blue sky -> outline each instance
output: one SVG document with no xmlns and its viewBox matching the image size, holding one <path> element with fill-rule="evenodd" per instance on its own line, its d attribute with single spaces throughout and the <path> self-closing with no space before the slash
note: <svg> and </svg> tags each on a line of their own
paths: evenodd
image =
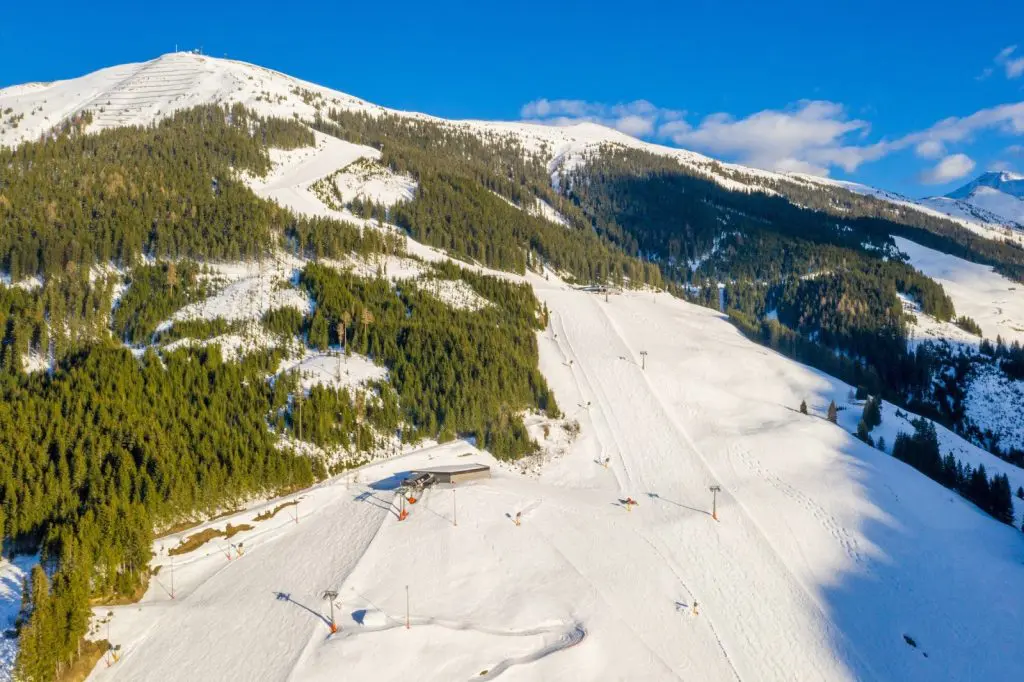
<svg viewBox="0 0 1024 682">
<path fill-rule="evenodd" d="M 77 76 L 111 64 L 145 60 L 174 49 L 202 46 L 207 53 L 255 62 L 386 105 L 456 118 L 598 120 L 643 137 L 762 167 L 815 171 L 917 195 L 943 193 L 982 171 L 999 167 L 1024 172 L 1024 2 L 1016 0 L 981 2 L 863 0 L 857 3 L 787 2 L 532 2 L 509 3 L 451 2 L 323 3 L 215 2 L 132 3 L 110 0 L 97 4 L 59 0 L 49 3 L 7 2 L 0 25 L 0 85 Z"/>
</svg>

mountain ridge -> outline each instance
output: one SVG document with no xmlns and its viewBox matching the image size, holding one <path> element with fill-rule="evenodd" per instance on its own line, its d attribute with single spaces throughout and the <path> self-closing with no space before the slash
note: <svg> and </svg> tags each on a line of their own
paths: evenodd
<svg viewBox="0 0 1024 682">
<path fill-rule="evenodd" d="M 149 125 L 181 109 L 208 103 L 240 103 L 265 116 L 295 117 L 309 122 L 330 106 L 374 115 L 389 114 L 471 130 L 482 135 L 512 135 L 531 151 L 545 150 L 553 187 L 558 187 L 558 176 L 580 165 L 588 156 L 607 144 L 640 150 L 675 159 L 732 191 L 776 193 L 772 186 L 792 182 L 807 187 L 837 187 L 911 209 L 928 216 L 949 219 L 985 238 L 1024 242 L 1024 235 L 1005 229 L 1020 226 L 981 210 L 957 210 L 927 199 L 918 201 L 881 189 L 835 179 L 796 173 L 780 173 L 723 161 L 693 151 L 644 141 L 598 123 L 583 122 L 563 127 L 520 121 L 450 120 L 419 112 L 391 109 L 336 90 L 248 62 L 174 51 L 145 62 L 109 66 L 73 79 L 12 85 L 0 90 L 0 112 L 10 112 L 0 115 L 0 146 L 12 146 L 53 133 L 63 123 L 89 110 L 94 118 L 88 133 L 122 125 Z"/>
</svg>

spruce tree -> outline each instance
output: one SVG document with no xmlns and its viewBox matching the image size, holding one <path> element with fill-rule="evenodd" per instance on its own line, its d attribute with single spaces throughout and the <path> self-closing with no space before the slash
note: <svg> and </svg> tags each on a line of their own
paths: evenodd
<svg viewBox="0 0 1024 682">
<path fill-rule="evenodd" d="M 827 416 L 827 420 L 833 423 L 837 423 L 838 417 L 838 412 L 837 407 L 834 400 L 830 402 L 828 409 Z"/>
<path fill-rule="evenodd" d="M 805 400 L 802 400 L 799 408 L 801 413 L 806 415 L 807 413 L 808 415 L 808 408 Z"/>
<path fill-rule="evenodd" d="M 868 430 L 869 431 L 881 423 L 881 402 L 880 398 L 874 397 L 869 397 L 865 404 L 863 414 L 863 420 Z"/>
<path fill-rule="evenodd" d="M 857 437 L 861 440 L 870 445 L 873 445 L 872 439 L 871 439 L 867 425 L 863 418 L 858 422 L 857 433 Z"/>
<path fill-rule="evenodd" d="M 1010 484 L 1008 478 L 1005 474 L 995 476 L 992 480 L 990 488 L 990 502 L 991 512 L 994 517 L 1008 524 L 1013 524 L 1013 505 Z"/>
</svg>

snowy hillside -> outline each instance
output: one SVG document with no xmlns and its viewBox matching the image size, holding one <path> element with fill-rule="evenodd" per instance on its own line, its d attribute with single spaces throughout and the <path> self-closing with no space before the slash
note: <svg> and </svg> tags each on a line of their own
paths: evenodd
<svg viewBox="0 0 1024 682">
<path fill-rule="evenodd" d="M 669 157 L 732 191 L 775 193 L 769 185 L 779 181 L 815 186 L 835 186 L 890 202 L 904 209 L 953 220 L 963 227 L 983 237 L 1024 243 L 1024 234 L 1019 225 L 1024 219 L 1013 195 L 1021 182 L 1007 176 L 998 186 L 977 188 L 968 203 L 958 198 L 913 200 L 890 192 L 853 183 L 795 173 L 783 174 L 722 162 L 691 151 L 646 142 L 592 122 L 561 127 L 520 122 L 448 121 L 418 113 L 390 110 L 352 96 L 252 64 L 188 53 L 169 53 L 148 62 L 111 67 L 72 80 L 11 86 L 0 90 L 0 112 L 10 111 L 0 117 L 0 145 L 12 145 L 47 134 L 62 123 L 88 110 L 93 116 L 92 131 L 123 125 L 147 125 L 178 110 L 209 103 L 240 103 L 261 114 L 312 121 L 320 111 L 332 108 L 370 113 L 388 113 L 423 119 L 470 130 L 486 137 L 513 136 L 529 151 L 545 155 L 554 187 L 563 173 L 576 168 L 605 145 L 618 145 Z M 327 181 L 344 201 L 357 196 L 389 202 L 408 197 L 413 188 L 409 179 L 392 176 L 371 164 L 380 155 L 373 149 L 352 158 L 367 160 L 348 168 L 336 166 L 337 175 Z M 558 223 L 565 220 L 542 202 L 535 210 Z"/>
<path fill-rule="evenodd" d="M 93 670 L 90 680 L 492 680 L 907 680 L 1009 680 L 1024 666 L 1024 534 L 1024 500 L 1016 500 L 1014 529 L 888 454 L 898 434 L 913 432 L 912 417 L 886 403 L 873 436 L 889 444 L 884 452 L 852 436 L 863 410 L 851 386 L 751 342 L 720 313 L 645 288 L 603 297 L 569 285 L 551 270 L 522 276 L 465 266 L 529 285 L 551 316 L 536 337 L 541 372 L 565 415 L 557 434 L 539 417 L 528 424 L 542 451 L 526 466 L 502 463 L 465 440 L 397 447 L 392 433 L 380 459 L 283 498 L 244 502 L 217 518 L 155 540 L 149 587 L 138 604 L 94 607 L 91 636 L 116 646 Z M 74 80 L 0 90 L 0 111 L 10 108 L 18 126 L 0 121 L 0 145 L 36 138 L 82 110 L 93 113 L 93 129 L 149 123 L 178 109 L 209 102 L 240 102 L 262 113 L 310 120 L 324 106 L 383 113 L 376 105 L 259 67 L 191 54 L 169 54 L 150 62 L 107 69 Z M 385 220 L 357 218 L 343 204 L 357 196 L 390 206 L 421 191 L 413 179 L 383 167 L 378 150 L 316 133 L 314 146 L 272 153 L 274 167 L 266 178 L 245 177 L 252 191 L 300 214 L 341 218 L 366 230 L 399 231 Z M 271 308 L 318 309 L 294 276 L 309 260 L 280 252 L 258 262 L 208 264 L 209 295 L 167 314 L 162 331 L 178 322 L 222 320 L 235 326 L 215 339 L 234 358 L 248 347 L 278 343 L 255 323 Z M 448 123 L 492 136 L 512 135 L 547 158 L 553 182 L 604 144 L 619 144 L 671 155 L 732 190 L 765 190 L 760 181 L 832 182 L 734 167 L 687 151 L 650 145 L 592 123 L 569 127 L 465 121 Z M 901 239 L 896 242 L 914 264 L 946 286 L 960 314 L 972 315 L 987 336 L 1024 340 L 1024 312 L 1013 283 L 992 272 Z M 320 259 L 316 265 L 392 281 L 415 278 L 426 293 L 460 311 L 480 311 L 493 304 L 464 282 L 431 277 L 431 263 L 449 256 L 409 239 L 404 254 Z M 396 376 L 366 356 L 345 357 L 336 347 L 290 354 L 260 379 L 295 371 L 301 388 L 358 386 Z M 407 506 L 397 488 L 411 471 L 432 465 L 490 464 L 492 477 L 453 487 L 438 484 Z M 939 428 L 940 451 L 1024 486 L 1024 471 Z M 23 566 L 6 565 L 1 572 L 8 615 L 17 611 Z M 969 335 L 921 315 L 921 336 L 975 343 Z M 981 419 L 989 395 L 1020 400 L 1003 385 L 972 393 L 971 414 Z M 519 207 L 567 223 L 552 205 Z M 982 235 L 1001 236 L 1000 230 L 963 219 Z M 824 418 L 832 401 L 840 407 L 836 425 Z"/>
<path fill-rule="evenodd" d="M 608 301 L 535 276 L 533 286 L 554 312 L 551 328 L 539 335 L 543 371 L 582 432 L 566 454 L 545 466 L 538 480 L 507 471 L 463 442 L 426 449 L 348 474 L 297 496 L 298 505 L 259 522 L 286 498 L 208 524 L 252 525 L 226 542 L 216 540 L 171 561 L 166 551 L 197 529 L 156 541 L 158 573 L 141 604 L 115 608 L 109 636 L 122 647 L 119 662 L 97 666 L 92 679 L 334 679 L 341 668 L 360 679 L 494 679 L 923 680 L 1009 679 L 1024 661 L 1024 636 L 1016 626 L 1024 608 L 1017 585 L 1024 577 L 1024 538 L 903 464 L 855 439 L 845 430 L 859 407 L 846 402 L 850 387 L 749 343 L 717 314 L 659 294 L 627 293 Z M 468 461 L 491 463 L 493 479 L 428 491 L 399 523 L 396 483 L 411 468 Z M 888 440 L 907 425 L 886 408 L 882 428 Z M 821 418 L 830 399 L 844 407 L 840 427 Z M 337 591 L 333 609 L 341 630 L 330 635 L 328 589 Z M 721 485 L 717 523 L 710 515 L 712 483 Z M 963 447 L 956 436 L 943 431 L 943 448 Z M 813 415 L 800 415 L 794 406 L 806 398 Z M 628 497 L 640 503 L 630 511 L 619 502 Z M 957 455 L 992 459 L 975 449 Z"/>
<path fill-rule="evenodd" d="M 549 328 L 538 334 L 542 370 L 569 420 L 579 423 L 579 437 L 544 457 L 537 476 L 526 477 L 461 441 L 406 452 L 287 498 L 274 500 L 154 542 L 156 574 L 139 605 L 97 608 L 97 634 L 120 646 L 119 660 L 97 665 L 91 680 L 204 679 L 328 680 L 343 670 L 354 679 L 480 679 L 935 680 L 1008 679 L 1024 662 L 1024 636 L 1016 626 L 1024 610 L 1024 599 L 1014 587 L 1024 578 L 1024 538 L 956 495 L 851 435 L 861 412 L 847 385 L 753 344 L 718 314 L 659 293 L 625 292 L 608 300 L 567 286 L 550 273 L 526 278 L 553 314 Z M 322 144 L 317 155 L 281 161 L 272 191 L 297 210 L 333 215 L 311 186 L 352 161 L 349 151 Z M 399 522 L 397 484 L 410 469 L 469 461 L 491 464 L 492 479 L 427 491 Z M 940 428 L 941 447 L 964 462 L 1008 473 L 1014 486 L 1024 483 L 1024 473 Z M 242 531 L 171 559 L 167 552 L 189 535 L 230 525 Z M 887 404 L 875 433 L 890 443 L 913 426 Z M 328 359 L 309 359 L 307 381 L 330 383 L 337 367 Z M 822 418 L 832 399 L 841 406 L 839 426 Z M 708 486 L 722 485 L 714 521 Z M 339 633 L 328 631 L 332 600 Z M 410 241 L 410 250 L 443 257 Z M 797 412 L 801 399 L 809 403 L 811 415 Z"/>
<path fill-rule="evenodd" d="M 435 121 L 493 137 L 512 136 L 521 142 L 527 150 L 545 154 L 555 186 L 563 171 L 572 170 L 605 145 L 620 145 L 674 158 L 729 190 L 771 192 L 768 184 L 778 181 L 841 186 L 937 215 L 941 213 L 893 195 L 857 185 L 797 174 L 781 174 L 722 162 L 694 152 L 645 142 L 610 128 L 589 122 L 563 127 L 519 122 L 447 121 L 422 114 L 389 110 L 352 96 L 248 63 L 187 53 L 169 53 L 148 62 L 112 67 L 72 80 L 13 86 L 0 90 L 0 112 L 10 110 L 0 121 L 0 145 L 12 145 L 47 134 L 64 121 L 87 111 L 93 115 L 92 131 L 123 125 L 146 125 L 181 109 L 209 103 L 240 103 L 261 114 L 312 120 L 320 110 L 332 108 L 370 113 L 389 113 Z M 400 196 L 409 188 L 400 181 L 376 178 L 362 170 L 337 179 L 339 193 L 373 196 L 378 192 Z M 964 219 L 959 222 L 985 236 L 996 237 L 1002 234 L 984 222 Z M 548 209 L 541 205 L 538 210 L 547 215 Z"/>
<path fill-rule="evenodd" d="M 997 273 L 990 267 L 969 262 L 920 245 L 896 236 L 895 241 L 898 249 L 909 257 L 911 264 L 941 285 L 953 301 L 958 314 L 972 317 L 981 327 L 984 336 L 992 341 L 999 335 L 1009 343 L 1015 340 L 1024 342 L 1024 286 Z"/>
</svg>

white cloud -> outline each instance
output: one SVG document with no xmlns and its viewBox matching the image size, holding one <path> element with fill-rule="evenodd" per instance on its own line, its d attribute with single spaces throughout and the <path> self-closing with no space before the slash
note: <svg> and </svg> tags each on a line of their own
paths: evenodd
<svg viewBox="0 0 1024 682">
<path fill-rule="evenodd" d="M 864 142 L 871 130 L 869 121 L 849 117 L 843 104 L 828 101 L 802 100 L 780 110 L 766 109 L 740 119 L 728 113 L 713 113 L 694 124 L 687 121 L 683 111 L 660 108 L 645 100 L 613 105 L 576 100 L 552 100 L 540 99 L 525 105 L 521 112 L 524 118 L 545 123 L 560 125 L 589 121 L 600 123 L 637 137 L 668 142 L 753 166 L 784 172 L 802 172 L 826 176 L 834 167 L 852 173 L 865 163 L 876 161 L 896 152 L 912 149 L 919 158 L 938 159 L 945 156 L 939 166 L 924 174 L 934 178 L 940 166 L 956 163 L 948 160 L 962 155 L 946 156 L 949 146 L 969 142 L 980 132 L 993 131 L 1009 135 L 1024 135 L 1024 102 L 1011 103 L 980 110 L 967 116 L 945 118 L 927 128 L 892 139 Z"/>
<path fill-rule="evenodd" d="M 1005 149 L 1005 153 L 1011 155 L 1015 155 L 1024 156 L 1024 145 L 1015 144 L 1009 146 Z"/>
<path fill-rule="evenodd" d="M 1017 45 L 1012 45 L 1005 48 L 999 52 L 995 59 L 995 63 L 1004 68 L 1007 79 L 1014 79 L 1020 77 L 1024 72 L 1024 55 L 1013 57 L 1017 49 Z"/>
<path fill-rule="evenodd" d="M 615 127 L 620 131 L 635 137 L 643 137 L 650 136 L 654 130 L 654 121 L 639 115 L 628 115 L 616 120 Z"/>
<path fill-rule="evenodd" d="M 723 113 L 709 115 L 695 128 L 675 122 L 659 129 L 659 135 L 681 146 L 697 148 L 715 154 L 739 157 L 743 163 L 784 171 L 796 170 L 818 174 L 826 174 L 829 165 L 854 166 L 859 162 L 843 151 L 842 139 L 855 132 L 867 133 L 869 125 L 866 121 L 848 118 L 842 105 L 826 101 L 803 101 L 785 110 L 763 110 L 740 120 Z"/>
<path fill-rule="evenodd" d="M 964 177 L 975 168 L 975 162 L 965 154 L 960 153 L 947 156 L 940 161 L 935 167 L 923 173 L 920 179 L 924 184 L 941 184 Z"/>
<path fill-rule="evenodd" d="M 581 122 L 593 122 L 608 126 L 635 137 L 650 137 L 659 125 L 682 119 L 686 112 L 657 107 L 646 100 L 636 100 L 632 102 L 611 105 L 581 100 L 560 99 L 556 100 L 539 99 L 528 103 L 521 108 L 520 114 L 523 119 L 555 125 L 568 125 Z"/>
<path fill-rule="evenodd" d="M 918 143 L 915 148 L 915 152 L 919 157 L 927 159 L 934 159 L 943 156 L 946 152 L 945 147 L 941 141 L 928 139 Z"/>
</svg>

